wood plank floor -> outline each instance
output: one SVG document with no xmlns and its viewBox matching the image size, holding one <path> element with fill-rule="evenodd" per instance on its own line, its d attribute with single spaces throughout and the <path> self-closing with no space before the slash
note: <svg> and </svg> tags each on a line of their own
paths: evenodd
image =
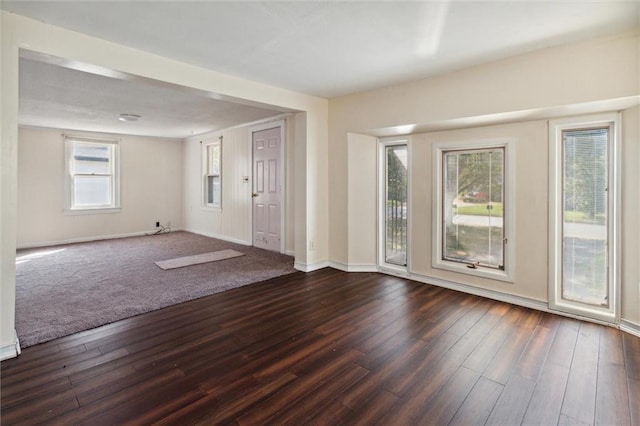
<svg viewBox="0 0 640 426">
<path fill-rule="evenodd" d="M 616 330 L 398 278 L 372 273 L 346 273 L 328 269 L 306 274 L 298 273 L 188 302 L 31 347 L 18 358 L 1 362 L 1 424 L 62 424 L 368 424 L 504 424 L 590 424 L 617 425 L 640 424 L 640 339 Z"/>
</svg>

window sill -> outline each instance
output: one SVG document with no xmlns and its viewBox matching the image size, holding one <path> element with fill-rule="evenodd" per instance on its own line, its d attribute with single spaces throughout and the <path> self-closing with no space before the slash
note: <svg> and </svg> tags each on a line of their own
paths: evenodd
<svg viewBox="0 0 640 426">
<path fill-rule="evenodd" d="M 463 263 L 444 261 L 438 261 L 433 264 L 434 268 L 480 277 L 487 278 L 511 283 L 515 282 L 512 276 L 508 271 L 494 269 L 483 267 L 471 268 L 467 267 L 467 264 Z"/>
<path fill-rule="evenodd" d="M 70 209 L 65 209 L 64 212 L 65 215 L 87 215 L 100 214 L 104 214 L 121 213 L 121 207 L 110 207 L 108 208 L 104 208 Z"/>
</svg>

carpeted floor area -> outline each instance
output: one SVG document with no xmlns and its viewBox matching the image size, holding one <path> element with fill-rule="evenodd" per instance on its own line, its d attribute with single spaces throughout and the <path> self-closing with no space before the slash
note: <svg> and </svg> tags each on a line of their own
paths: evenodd
<svg viewBox="0 0 640 426">
<path fill-rule="evenodd" d="M 244 246 L 185 232 L 173 232 L 166 234 L 99 241 L 18 251 L 16 271 L 16 328 L 21 346 L 25 347 L 164 307 L 294 272 L 292 257 L 251 247 Z M 232 249 L 244 253 L 244 256 L 171 270 L 162 270 L 153 262 L 226 249 Z"/>
</svg>

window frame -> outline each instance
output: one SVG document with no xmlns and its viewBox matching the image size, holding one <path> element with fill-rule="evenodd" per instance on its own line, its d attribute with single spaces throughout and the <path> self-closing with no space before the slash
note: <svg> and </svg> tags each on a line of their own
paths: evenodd
<svg viewBox="0 0 640 426">
<path fill-rule="evenodd" d="M 97 138 L 82 136 L 64 135 L 65 155 L 65 205 L 64 212 L 69 215 L 84 214 L 93 214 L 116 213 L 121 211 L 120 178 L 120 139 Z M 83 144 L 90 144 L 106 146 L 109 148 L 110 158 L 110 173 L 104 175 L 110 177 L 111 181 L 111 203 L 107 205 L 95 206 L 76 205 L 74 197 L 75 189 L 75 176 L 93 176 L 94 174 L 89 175 L 80 173 L 76 174 L 73 170 L 73 165 L 74 161 L 73 157 L 74 147 L 76 143 Z"/>
<path fill-rule="evenodd" d="M 553 120 L 549 121 L 549 254 L 548 304 L 550 309 L 590 318 L 609 323 L 617 323 L 620 319 L 620 293 L 621 232 L 620 228 L 621 220 L 621 158 L 621 114 L 613 112 Z M 609 195 L 607 208 L 608 224 L 607 229 L 608 255 L 610 259 L 607 265 L 610 291 L 608 296 L 613 296 L 607 309 L 588 304 L 562 299 L 563 237 L 563 144 L 563 132 L 569 130 L 579 130 L 609 127 L 608 166 L 608 191 Z"/>
<path fill-rule="evenodd" d="M 515 140 L 511 138 L 491 138 L 474 140 L 437 143 L 433 145 L 433 171 L 432 228 L 433 235 L 432 242 L 432 268 L 514 283 L 516 237 L 515 232 Z M 443 174 L 445 154 L 452 151 L 482 151 L 492 149 L 503 149 L 503 177 L 503 237 L 507 240 L 503 247 L 503 269 L 480 265 L 473 268 L 469 267 L 470 263 L 449 260 L 444 257 L 443 238 L 445 234 L 443 212 L 444 179 Z"/>
<path fill-rule="evenodd" d="M 411 231 L 412 227 L 411 198 L 412 191 L 411 184 L 411 160 L 412 156 L 411 139 L 409 136 L 393 137 L 379 138 L 377 151 L 378 161 L 378 236 L 377 240 L 378 248 L 378 268 L 383 271 L 402 275 L 406 275 L 410 271 L 411 259 Z M 402 265 L 386 261 L 386 209 L 385 203 L 386 199 L 387 179 L 386 149 L 393 146 L 406 146 L 407 152 L 407 220 L 406 243 L 406 264 Z"/>
<path fill-rule="evenodd" d="M 201 141 L 202 147 L 201 155 L 202 157 L 202 194 L 203 208 L 217 211 L 222 210 L 222 187 L 223 173 L 222 169 L 223 163 L 222 140 L 222 136 L 219 136 L 216 140 Z M 218 186 L 219 190 L 218 197 L 219 203 L 209 203 L 209 178 L 218 176 Z M 211 173 L 210 161 L 213 161 L 209 151 L 217 147 L 219 151 L 218 162 L 218 173 Z"/>
</svg>

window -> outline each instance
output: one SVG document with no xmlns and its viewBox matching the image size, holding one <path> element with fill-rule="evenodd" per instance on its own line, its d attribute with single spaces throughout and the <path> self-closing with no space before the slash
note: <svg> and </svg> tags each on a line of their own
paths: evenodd
<svg viewBox="0 0 640 426">
<path fill-rule="evenodd" d="M 407 236 L 408 190 L 408 149 L 406 144 L 384 145 L 385 176 L 384 209 L 384 262 L 402 267 L 407 267 Z"/>
<path fill-rule="evenodd" d="M 503 182 L 504 148 L 496 148 L 473 151 L 447 151 L 443 153 L 443 182 L 442 203 L 444 223 L 443 259 L 458 262 L 504 270 L 503 244 L 504 240 L 503 213 Z"/>
<path fill-rule="evenodd" d="M 596 117 L 550 122 L 550 151 L 552 168 L 551 185 L 552 201 L 550 205 L 550 267 L 552 276 L 550 280 L 550 306 L 556 309 L 607 321 L 614 321 L 616 313 L 615 305 L 617 284 L 616 249 L 617 209 L 616 148 L 615 115 L 603 117 Z"/>
<path fill-rule="evenodd" d="M 506 227 L 512 220 L 512 206 L 508 203 L 513 199 L 507 196 L 508 173 L 507 162 L 507 142 L 488 145 L 436 145 L 437 175 L 434 180 L 436 184 L 435 192 L 437 197 L 435 217 L 436 217 L 434 249 L 434 267 L 485 276 L 510 281 L 512 268 L 512 256 L 508 248 L 514 244 L 509 239 L 511 227 Z"/>
<path fill-rule="evenodd" d="M 562 298 L 594 305 L 608 306 L 607 252 L 606 248 L 607 198 L 606 194 L 608 183 L 607 163 L 608 127 L 591 129 L 562 131 L 563 169 L 562 205 L 563 213 L 562 227 L 563 249 L 563 275 Z"/>
<path fill-rule="evenodd" d="M 204 190 L 204 203 L 206 207 L 221 208 L 221 146 L 222 136 L 219 141 L 203 144 L 203 158 L 204 182 L 203 186 Z"/>
<path fill-rule="evenodd" d="M 410 261 L 408 254 L 410 253 L 409 247 L 410 223 L 409 217 L 410 205 L 410 179 L 409 175 L 410 151 L 408 138 L 388 137 L 379 139 L 378 152 L 378 266 L 388 272 L 406 275 Z"/>
<path fill-rule="evenodd" d="M 68 179 L 67 192 L 67 209 L 71 211 L 99 211 L 103 212 L 119 208 L 118 147 L 118 141 L 88 139 L 67 137 L 65 141 L 67 175 Z"/>
</svg>

